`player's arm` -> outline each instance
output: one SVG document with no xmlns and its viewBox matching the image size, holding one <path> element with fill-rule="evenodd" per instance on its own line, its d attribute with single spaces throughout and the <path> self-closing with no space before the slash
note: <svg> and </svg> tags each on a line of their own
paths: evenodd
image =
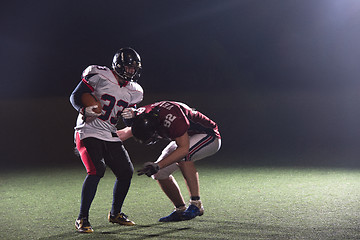
<svg viewBox="0 0 360 240">
<path fill-rule="evenodd" d="M 84 70 L 82 74 L 82 78 L 80 82 L 77 86 L 72 93 L 70 97 L 70 101 L 74 108 L 79 112 L 85 108 L 83 107 L 87 107 L 85 103 L 83 102 L 82 97 L 84 93 L 92 93 L 94 90 L 94 86 L 96 86 L 98 81 L 99 81 L 98 73 L 99 67 L 95 65 L 90 65 L 92 66 L 89 66 Z"/>
<path fill-rule="evenodd" d="M 134 105 L 129 106 L 123 110 L 121 114 L 123 121 L 127 127 L 130 127 L 132 124 L 136 115 L 136 104 Z"/>
<path fill-rule="evenodd" d="M 131 127 L 126 127 L 122 129 L 116 131 L 116 133 L 122 142 L 123 141 L 124 141 L 132 137 L 133 136 L 131 131 Z"/>
<path fill-rule="evenodd" d="M 83 81 L 81 81 L 72 93 L 70 97 L 70 101 L 73 106 L 77 111 L 83 115 L 83 120 L 86 122 L 93 120 L 99 116 L 101 115 L 101 111 L 102 107 L 100 102 L 95 96 L 90 93 L 94 91 Z"/>
<path fill-rule="evenodd" d="M 187 132 L 185 132 L 182 136 L 175 138 L 175 141 L 177 145 L 177 149 L 170 154 L 158 163 L 160 169 L 168 166 L 183 159 L 189 152 L 190 143 L 189 140 L 189 136 Z"/>
<path fill-rule="evenodd" d="M 189 137 L 187 133 L 186 131 L 185 134 L 175 139 L 175 141 L 177 145 L 177 149 L 174 151 L 169 155 L 157 163 L 151 162 L 145 162 L 143 168 L 137 171 L 139 176 L 144 174 L 148 176 L 149 177 L 157 173 L 160 169 L 168 166 L 176 162 L 178 162 L 182 159 L 188 154 L 189 150 L 190 143 L 189 142 Z"/>
<path fill-rule="evenodd" d="M 93 91 L 82 81 L 80 81 L 80 82 L 77 86 L 72 93 L 70 97 L 70 101 L 72 105 L 78 112 L 84 107 L 81 97 L 84 93 L 90 93 Z"/>
</svg>

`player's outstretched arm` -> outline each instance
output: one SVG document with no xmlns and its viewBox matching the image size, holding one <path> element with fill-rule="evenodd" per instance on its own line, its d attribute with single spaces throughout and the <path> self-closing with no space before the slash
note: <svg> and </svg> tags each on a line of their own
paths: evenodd
<svg viewBox="0 0 360 240">
<path fill-rule="evenodd" d="M 126 108 L 122 111 L 121 116 L 125 119 L 131 119 L 135 117 L 135 115 L 136 109 L 131 107 L 130 108 Z"/>
<path fill-rule="evenodd" d="M 159 162 L 158 162 L 160 169 L 168 166 L 183 159 L 189 152 L 190 143 L 189 140 L 189 136 L 186 131 L 183 135 L 175 139 L 175 141 L 177 145 L 177 149 L 170 154 Z"/>
<path fill-rule="evenodd" d="M 131 131 L 131 127 L 126 127 L 122 129 L 116 131 L 116 133 L 122 142 L 123 141 L 124 141 L 132 137 L 133 136 Z"/>
</svg>

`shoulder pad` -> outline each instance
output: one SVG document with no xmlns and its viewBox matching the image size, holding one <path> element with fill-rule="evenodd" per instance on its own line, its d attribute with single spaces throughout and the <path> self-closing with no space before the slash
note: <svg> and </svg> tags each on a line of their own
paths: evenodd
<svg viewBox="0 0 360 240">
<path fill-rule="evenodd" d="M 137 91 L 142 93 L 144 92 L 142 87 L 141 86 L 141 85 L 136 82 L 131 82 L 133 81 L 129 82 L 126 86 L 128 88 L 133 91 Z"/>
<path fill-rule="evenodd" d="M 105 66 L 91 65 L 89 66 L 83 71 L 82 76 L 84 79 L 86 76 L 90 76 L 90 77 L 97 74 L 103 73 L 105 71 L 110 71 L 110 69 L 109 68 Z"/>
<path fill-rule="evenodd" d="M 135 104 L 137 104 L 143 100 L 143 89 L 138 83 L 134 82 L 129 82 L 126 86 L 127 89 L 132 92 L 131 97 L 132 95 L 130 105 Z"/>
</svg>

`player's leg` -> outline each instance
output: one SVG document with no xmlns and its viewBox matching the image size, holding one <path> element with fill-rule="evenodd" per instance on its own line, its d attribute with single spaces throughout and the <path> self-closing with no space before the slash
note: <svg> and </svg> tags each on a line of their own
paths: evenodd
<svg viewBox="0 0 360 240">
<path fill-rule="evenodd" d="M 133 221 L 129 220 L 125 214 L 121 212 L 122 207 L 130 186 L 133 173 L 134 169 L 130 159 L 128 153 L 121 142 L 107 142 L 106 144 L 107 148 L 105 160 L 106 164 L 110 167 L 116 177 L 113 190 L 113 199 L 111 211 L 109 213 L 108 218 L 110 222 L 131 226 L 136 224 Z"/>
<path fill-rule="evenodd" d="M 218 151 L 221 144 L 220 139 L 216 138 L 216 137 L 204 134 L 198 134 L 190 137 L 190 146 L 189 153 L 186 157 L 185 160 L 178 163 L 179 168 L 180 168 L 186 182 L 189 191 L 190 197 L 190 205 L 186 210 L 183 215 L 186 220 L 192 219 L 194 217 L 203 215 L 204 209 L 200 197 L 199 176 L 195 166 L 194 161 L 202 159 L 212 155 Z"/>
<path fill-rule="evenodd" d="M 102 141 L 94 138 L 88 138 L 80 140 L 78 134 L 76 137 L 76 145 L 78 150 L 80 154 L 81 159 L 87 171 L 87 175 L 83 183 L 81 195 L 81 199 L 80 210 L 78 217 L 75 223 L 76 228 L 80 232 L 94 232 L 89 222 L 89 210 L 92 202 L 96 194 L 98 184 L 100 180 L 103 176 L 105 172 L 105 165 L 102 160 L 102 151 L 103 145 Z"/>
<path fill-rule="evenodd" d="M 158 182 L 161 188 L 166 195 L 171 201 L 174 205 L 176 207 L 178 207 L 185 206 L 185 202 L 183 198 L 179 187 L 178 184 L 175 179 L 171 174 L 168 178 L 164 179 L 158 179 Z"/>
<path fill-rule="evenodd" d="M 199 177 L 198 172 L 193 161 L 180 161 L 178 165 L 181 171 L 187 185 L 190 196 L 200 196 L 199 181 Z"/>
<path fill-rule="evenodd" d="M 170 215 L 159 219 L 159 221 L 163 222 L 178 221 L 182 221 L 182 216 L 181 218 L 182 212 L 186 210 L 185 202 L 180 189 L 175 179 L 171 174 L 179 168 L 176 163 L 168 166 L 162 169 L 152 177 L 157 180 L 161 188 L 166 195 L 171 201 L 174 205 L 175 209 Z M 162 152 L 162 153 L 156 162 L 160 161 L 171 153 L 177 148 L 175 142 L 171 142 Z"/>
<path fill-rule="evenodd" d="M 157 180 L 161 188 L 168 198 L 170 199 L 174 206 L 174 211 L 169 215 L 165 217 L 160 218 L 159 221 L 162 222 L 166 222 L 179 221 L 183 220 L 182 218 L 182 214 L 186 209 L 185 202 L 180 190 L 180 189 L 175 179 L 171 174 L 170 176 L 165 179 L 159 179 Z"/>
<path fill-rule="evenodd" d="M 183 161 L 179 163 L 179 166 L 183 175 L 190 194 L 190 203 L 188 208 L 184 211 L 183 216 L 184 219 L 187 220 L 194 218 L 194 217 L 203 215 L 204 211 L 204 208 L 200 199 L 200 198 L 199 175 L 195 166 L 194 162 L 190 161 Z"/>
</svg>

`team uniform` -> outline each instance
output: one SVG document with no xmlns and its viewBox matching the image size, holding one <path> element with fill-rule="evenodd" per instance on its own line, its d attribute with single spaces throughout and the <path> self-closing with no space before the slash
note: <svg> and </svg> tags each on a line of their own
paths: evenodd
<svg viewBox="0 0 360 240">
<path fill-rule="evenodd" d="M 100 100 L 102 107 L 102 115 L 91 121 L 87 122 L 83 120 L 83 114 L 78 114 L 77 123 L 75 128 L 80 140 L 89 137 L 94 137 L 105 141 L 116 142 L 120 141 L 116 134 L 114 135 L 116 131 L 116 124 L 121 116 L 120 115 L 124 108 L 134 106 L 143 100 L 143 88 L 136 82 L 126 82 L 125 86 L 120 86 L 113 73 L 108 67 L 93 65 L 85 69 L 82 75 L 82 82 L 86 84 L 91 91 L 92 94 Z"/>
<path fill-rule="evenodd" d="M 134 106 L 143 100 L 143 88 L 135 81 L 133 81 L 134 74 L 128 78 L 124 65 L 141 68 L 140 56 L 131 48 L 125 48 L 118 51 L 114 57 L 112 70 L 104 66 L 92 65 L 86 68 L 82 74 L 82 79 L 71 95 L 70 100 L 73 106 L 79 113 L 76 123 L 74 136 L 77 150 L 87 171 L 87 175 L 83 184 L 81 199 L 81 203 L 79 216 L 75 222 L 76 229 L 80 232 L 93 232 L 92 228 L 88 220 L 89 212 L 91 204 L 95 196 L 98 184 L 100 180 L 104 175 L 106 166 L 110 168 L 116 177 L 113 192 L 113 199 L 111 211 L 108 216 L 109 222 L 116 223 L 123 225 L 135 225 L 132 221 L 128 220 L 126 215 L 121 212 L 122 205 L 129 189 L 134 169 L 128 154 L 121 141 L 116 134 L 116 125 L 124 108 Z M 101 114 L 87 118 L 81 98 L 84 93 L 90 93 L 96 97 L 101 103 L 102 109 Z M 116 77 L 121 77 L 121 83 Z"/>
<path fill-rule="evenodd" d="M 220 148 L 221 144 L 221 137 L 216 123 L 203 114 L 191 108 L 184 103 L 169 101 L 162 101 L 136 109 L 140 113 L 144 112 L 147 113 L 158 107 L 160 124 L 157 130 L 158 137 L 172 141 L 165 148 L 156 162 L 157 163 L 173 152 L 177 147 L 176 143 L 174 139 L 181 136 L 186 132 L 188 132 L 190 144 L 189 153 L 181 161 L 196 161 L 215 154 Z M 160 170 L 152 177 L 156 179 L 165 179 L 171 175 L 178 167 L 176 163 L 174 163 Z"/>
<path fill-rule="evenodd" d="M 89 121 L 84 121 L 84 117 L 83 114 L 79 113 L 75 130 L 75 141 L 83 162 L 87 170 L 88 174 L 103 176 L 105 169 L 105 165 L 101 163 L 94 163 L 99 157 L 101 162 L 102 156 L 101 151 L 92 153 L 95 155 L 100 155 L 92 159 L 84 150 L 84 139 L 96 139 L 108 142 L 117 142 L 118 146 L 122 145 L 121 141 L 116 134 L 116 125 L 123 109 L 129 106 L 133 106 L 143 100 L 143 89 L 137 82 L 127 82 L 124 86 L 120 86 L 113 73 L 109 68 L 101 66 L 93 65 L 85 69 L 82 75 L 82 82 L 88 87 L 92 94 L 100 100 L 102 106 L 102 114 L 98 117 Z M 128 162 L 127 165 L 131 165 L 125 149 L 123 149 L 124 154 L 123 158 Z M 119 168 L 116 163 L 115 164 L 114 168 Z M 118 171 L 120 170 L 114 169 L 112 171 Z M 108 159 L 110 162 L 111 158 Z"/>
</svg>

